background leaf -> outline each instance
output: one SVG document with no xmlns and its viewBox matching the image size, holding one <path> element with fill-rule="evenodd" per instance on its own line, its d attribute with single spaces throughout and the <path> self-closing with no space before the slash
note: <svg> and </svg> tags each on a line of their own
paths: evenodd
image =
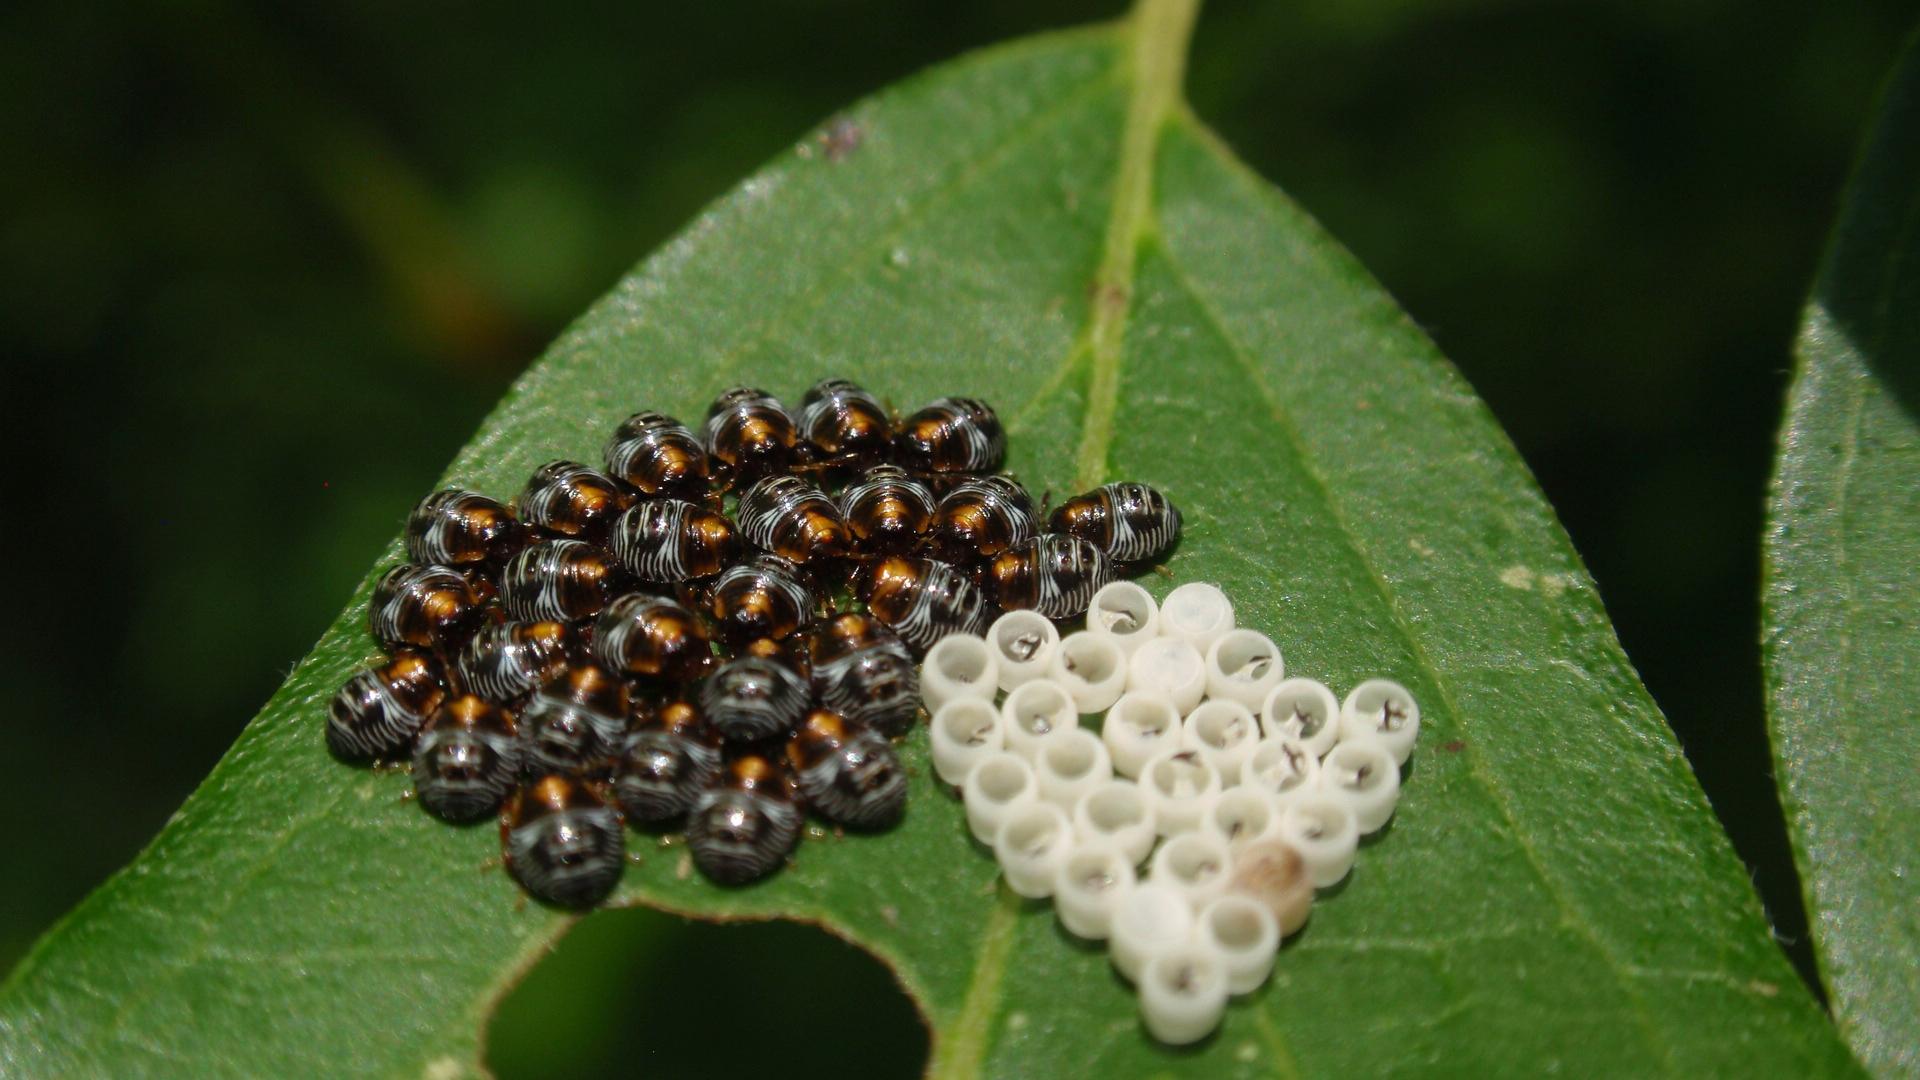
<svg viewBox="0 0 1920 1080">
<path fill-rule="evenodd" d="M 1035 39 L 936 70 L 854 110 L 738 188 L 586 315 L 515 388 L 447 476 L 504 495 L 547 456 L 594 456 L 609 426 L 641 403 L 688 413 L 738 379 L 790 394 L 826 372 L 850 374 L 905 406 L 942 392 L 982 392 L 1012 424 L 1016 470 L 1057 493 L 1111 475 L 1163 485 L 1192 522 L 1171 571 L 1223 582 L 1250 624 L 1274 631 L 1294 668 L 1343 686 L 1377 671 L 1401 676 L 1424 701 L 1429 723 L 1399 821 L 1283 957 L 1280 973 L 1207 1044 L 1175 1055 L 1146 1041 L 1100 953 L 1066 940 L 1046 911 L 995 892 L 993 867 L 966 839 L 957 806 L 921 776 L 907 823 L 884 838 L 809 841 L 790 870 L 749 890 L 721 891 L 688 874 L 679 849 L 646 847 L 618 897 L 707 916 L 814 919 L 862 943 L 892 964 L 936 1031 L 934 1070 L 949 1075 L 1178 1070 L 1217 1075 L 1431 1067 L 1641 1072 L 1757 1068 L 1844 1072 L 1847 1055 L 1768 937 L 1755 900 L 1659 716 L 1618 650 L 1590 582 L 1511 449 L 1467 387 L 1361 270 L 1294 207 L 1234 162 L 1175 100 L 1188 6 L 1154 1 L 1128 26 Z M 46 937 L 0 991 L 0 1060 L 9 1072 L 458 1073 L 477 1064 L 479 1030 L 496 995 L 568 925 L 488 870 L 490 829 L 450 830 L 397 801 L 405 780 L 352 771 L 329 760 L 318 735 L 325 697 L 371 649 L 360 626 L 368 584 L 154 845 Z"/>
<path fill-rule="evenodd" d="M 1805 315 L 1780 446 L 1765 552 L 1764 647 L 1775 752 L 1821 970 L 1841 1029 L 1868 1068 L 1891 1076 L 1920 1070 L 1920 793 L 1911 781 L 1920 746 L 1915 706 L 1920 700 L 1920 266 L 1912 258 L 1920 216 L 1920 66 L 1911 45 L 1885 95 Z"/>
</svg>

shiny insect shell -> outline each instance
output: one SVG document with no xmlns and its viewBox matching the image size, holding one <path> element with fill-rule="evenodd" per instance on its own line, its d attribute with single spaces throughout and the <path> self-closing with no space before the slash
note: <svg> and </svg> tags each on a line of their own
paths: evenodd
<svg viewBox="0 0 1920 1080">
<path fill-rule="evenodd" d="M 1068 499 L 1051 513 L 1047 530 L 1076 536 L 1093 544 L 1113 560 L 1127 563 L 1157 558 L 1171 548 L 1178 537 L 1182 522 L 1179 510 L 1156 489 L 1140 483 L 1118 482 L 1106 484 L 1091 492 Z"/>
<path fill-rule="evenodd" d="M 865 555 L 902 554 L 915 548 L 927 534 L 931 526 L 936 503 L 930 489 L 898 466 L 887 464 L 873 467 L 841 491 L 836 503 L 847 525 L 856 552 Z"/>
<path fill-rule="evenodd" d="M 705 876 L 720 884 L 740 884 L 766 876 L 779 867 L 798 840 L 803 818 L 786 778 L 773 760 L 751 753 L 730 761 L 719 781 L 700 794 L 688 816 L 687 836 L 693 861 Z"/>
<path fill-rule="evenodd" d="M 515 500 L 516 513 L 524 524 L 557 536 L 593 540 L 604 538 L 619 515 L 632 505 L 634 496 L 610 475 L 577 462 L 556 460 L 542 465 L 530 478 Z"/>
<path fill-rule="evenodd" d="M 603 452 L 608 472 L 648 496 L 666 496 L 699 501 L 711 488 L 709 457 L 700 439 L 678 420 L 653 410 L 635 413 L 619 426 Z"/>
<path fill-rule="evenodd" d="M 690 682 L 705 674 L 714 656 L 706 630 L 692 612 L 672 600 L 641 593 L 630 593 L 611 602 L 595 621 L 593 652 L 600 664 L 613 671 L 630 676 L 680 683 Z"/>
<path fill-rule="evenodd" d="M 815 600 L 796 565 L 778 555 L 760 554 L 723 571 L 713 584 L 708 608 L 725 638 L 737 644 L 763 639 L 782 640 L 811 623 Z"/>
<path fill-rule="evenodd" d="M 1004 429 L 992 408 L 976 398 L 943 397 L 905 419 L 897 427 L 894 441 L 896 462 L 910 471 L 922 473 L 977 473 L 997 470 L 1004 461 L 1007 446 Z"/>
<path fill-rule="evenodd" d="M 539 778 L 510 797 L 500 822 L 503 862 L 510 873 L 530 895 L 544 902 L 574 908 L 590 907 L 606 897 L 617 883 L 624 866 L 624 834 L 618 814 L 588 783 L 564 775 L 554 774 Z"/>
<path fill-rule="evenodd" d="M 956 565 L 966 565 L 993 558 L 1036 534 L 1032 498 L 1023 486 L 1008 477 L 996 475 L 965 480 L 950 490 L 937 504 L 930 532 L 936 555 Z"/>
<path fill-rule="evenodd" d="M 988 620 L 987 606 L 980 592 L 960 571 L 948 564 L 932 559 L 896 556 L 876 561 L 861 571 L 856 590 L 874 616 L 895 630 L 908 645 L 923 653 L 942 637 L 955 633 L 984 633 Z"/>
<path fill-rule="evenodd" d="M 881 829 L 896 823 L 904 812 L 907 791 L 906 776 L 892 745 L 879 732 L 850 722 L 831 710 L 819 709 L 810 711 L 787 746 L 787 762 L 797 787 L 808 806 L 830 821 L 862 829 Z"/>
<path fill-rule="evenodd" d="M 432 715 L 421 732 L 412 760 L 411 774 L 416 794 L 425 809 L 439 818 L 456 823 L 475 821 L 497 811 L 520 777 L 523 752 L 514 719 L 505 708 L 470 694 L 451 699 Z"/>
<path fill-rule="evenodd" d="M 809 566 L 848 554 L 851 536 L 837 506 L 817 486 L 797 475 L 770 476 L 755 483 L 741 495 L 736 513 L 742 537 L 759 549 L 779 555 L 798 565 Z"/>
<path fill-rule="evenodd" d="M 618 752 L 626 729 L 629 695 L 625 684 L 599 665 L 579 663 L 538 690 L 521 710 L 519 723 L 526 752 L 526 767 L 530 773 L 588 771 L 604 764 Z"/>
<path fill-rule="evenodd" d="M 1004 610 L 1031 609 L 1050 619 L 1064 619 L 1084 614 L 1095 592 L 1114 578 L 1110 562 L 1098 548 L 1079 537 L 1050 533 L 1034 537 L 997 556 L 986 568 L 985 578 L 999 606 Z"/>
<path fill-rule="evenodd" d="M 919 672 L 908 647 L 891 628 L 864 614 L 852 612 L 837 615 L 810 635 L 812 683 L 816 696 L 828 708 L 854 722 L 895 738 L 906 733 L 915 724 L 920 706 Z"/>
<path fill-rule="evenodd" d="M 680 819 L 691 809 L 699 795 L 719 779 L 723 765 L 718 738 L 705 723 L 696 706 L 683 700 L 668 703 L 626 735 L 614 790 L 617 801 L 630 822 L 657 824 Z"/>
<path fill-rule="evenodd" d="M 759 657 L 747 656 L 725 661 L 699 688 L 700 709 L 710 724 L 728 741 L 745 742 L 781 735 L 791 730 L 801 720 L 809 700 L 807 683 L 784 665 Z"/>
<path fill-rule="evenodd" d="M 427 652 L 402 647 L 386 663 L 357 671 L 339 690 L 330 703 L 325 735 L 330 751 L 344 760 L 361 761 L 397 756 L 407 748 L 429 716 L 443 703 L 447 693 L 440 664 Z"/>
<path fill-rule="evenodd" d="M 677 583 L 714 574 L 735 557 L 738 547 L 734 526 L 724 515 L 686 501 L 670 498 L 640 500 L 620 517 L 611 531 L 611 549 L 623 567 L 642 582 Z"/>
<path fill-rule="evenodd" d="M 736 649 L 737 656 L 754 656 L 784 665 L 805 679 L 811 679 L 811 665 L 806 638 L 795 634 L 784 639 L 761 638 L 750 641 Z"/>
<path fill-rule="evenodd" d="M 846 379 L 831 378 L 818 381 L 803 397 L 799 417 L 799 432 L 815 464 L 858 467 L 884 460 L 889 453 L 892 435 L 889 414 L 879 400 L 858 385 Z"/>
<path fill-rule="evenodd" d="M 704 431 L 704 446 L 714 471 L 736 483 L 780 472 L 792 464 L 798 439 L 792 419 L 778 400 L 758 388 L 736 387 L 719 394 L 708 409 Z"/>
<path fill-rule="evenodd" d="M 556 538 L 528 544 L 507 566 L 501 581 L 501 600 L 510 618 L 523 621 L 573 621 L 599 613 L 615 592 L 620 573 L 611 556 L 599 547 L 583 541 Z"/>
<path fill-rule="evenodd" d="M 409 645 L 446 653 L 460 646 L 485 618 L 484 599 L 464 574 L 445 566 L 400 564 L 387 572 L 376 585 L 369 606 L 369 627 L 374 637 L 390 650 Z"/>
<path fill-rule="evenodd" d="M 411 511 L 405 527 L 406 547 L 412 562 L 461 568 L 500 565 L 524 544 L 524 530 L 506 506 L 486 496 L 460 489 L 446 489 L 429 494 Z"/>
<path fill-rule="evenodd" d="M 543 684 L 563 673 L 580 648 L 576 634 L 568 623 L 552 620 L 536 622 L 500 622 L 481 627 L 459 652 L 453 663 L 460 688 L 497 704 L 511 705 Z"/>
</svg>

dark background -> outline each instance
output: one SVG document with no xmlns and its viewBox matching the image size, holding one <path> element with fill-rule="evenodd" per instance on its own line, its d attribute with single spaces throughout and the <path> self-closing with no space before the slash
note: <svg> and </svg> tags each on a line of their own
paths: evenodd
<svg viewBox="0 0 1920 1080">
<path fill-rule="evenodd" d="M 699 208 L 840 106 L 937 60 L 1025 33 L 1118 15 L 1119 1 L 1089 2 L 516 5 L 310 1 L 267 8 L 212 0 L 188 4 L 26 4 L 0 14 L 0 332 L 13 548 L 1 667 L 9 707 L 0 902 L 0 967 L 154 834 L 333 615 L 381 545 L 515 374 L 568 319 Z M 1793 332 L 1859 131 L 1914 13 L 1908 3 L 1761 5 L 1712 0 L 1543 4 L 1426 0 L 1310 5 L 1213 2 L 1204 9 L 1190 69 L 1195 109 L 1350 245 L 1469 376 L 1518 443 L 1598 580 L 1628 651 L 1674 726 L 1792 954 L 1806 968 L 1805 923 L 1768 769 L 1757 658 L 1756 583 L 1761 504 Z M 925 1040 L 880 969 L 822 934 L 796 928 L 697 928 L 640 912 L 594 919 L 506 1010 L 493 1056 L 505 1073 L 629 1063 L 675 1072 L 706 1062 L 716 1019 L 696 1007 L 767 955 L 791 957 L 764 984 L 795 1007 L 764 1042 L 830 1053 L 821 1025 L 886 1034 L 867 1053 L 874 1067 L 917 1065 Z"/>
</svg>

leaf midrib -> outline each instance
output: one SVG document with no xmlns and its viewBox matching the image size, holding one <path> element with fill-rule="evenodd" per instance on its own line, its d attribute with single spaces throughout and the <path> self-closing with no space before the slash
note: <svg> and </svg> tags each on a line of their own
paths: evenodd
<svg viewBox="0 0 1920 1080">
<path fill-rule="evenodd" d="M 1132 89 L 1124 127 L 1114 195 L 1084 338 L 1091 357 L 1091 375 L 1081 443 L 1076 458 L 1076 479 L 1080 489 L 1091 489 L 1105 478 L 1118 399 L 1120 367 L 1138 252 L 1153 223 L 1152 180 L 1161 131 L 1180 99 L 1186 52 L 1200 0 L 1141 0 L 1131 18 L 1132 46 L 1128 52 Z"/>
<path fill-rule="evenodd" d="M 1162 129 L 1180 101 L 1186 53 L 1200 0 L 1140 0 L 1127 20 L 1126 70 L 1130 89 L 1114 183 L 1114 192 L 1086 322 L 1060 363 L 1010 425 L 1017 428 L 1032 407 L 1063 383 L 1083 354 L 1090 359 L 1090 382 L 1075 473 L 1079 489 L 1091 489 L 1105 478 L 1118 395 L 1124 339 L 1138 253 L 1153 224 L 1152 183 Z M 974 974 L 951 1030 L 938 1035 L 927 1075 L 942 1080 L 977 1077 L 992 1041 L 991 1031 L 1020 910 L 1019 899 L 1001 885 L 975 955 Z"/>
</svg>

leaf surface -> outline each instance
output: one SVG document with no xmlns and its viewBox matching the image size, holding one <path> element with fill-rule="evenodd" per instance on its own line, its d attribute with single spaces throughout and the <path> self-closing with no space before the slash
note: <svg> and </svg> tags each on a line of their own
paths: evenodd
<svg viewBox="0 0 1920 1080">
<path fill-rule="evenodd" d="M 1777 769 L 1821 970 L 1840 1027 L 1862 1061 L 1876 1073 L 1904 1076 L 1920 1070 L 1920 791 L 1913 783 L 1913 764 L 1920 759 L 1920 423 L 1920 262 L 1914 258 L 1920 223 L 1920 65 L 1911 47 L 1887 89 L 1802 323 L 1795 375 L 1781 437 L 1765 547 L 1764 652 Z"/>
<path fill-rule="evenodd" d="M 1179 103 L 1177 90 L 1192 7 L 1182 0 L 1149 0 L 1127 24 L 1018 42 L 932 71 L 855 108 L 732 192 L 589 311 L 523 378 L 448 471 L 448 480 L 504 496 L 550 456 L 594 459 L 607 430 L 643 404 L 694 415 L 719 388 L 743 380 L 791 395 L 822 374 L 851 375 L 905 408 L 944 392 L 987 396 L 1009 422 L 1019 475 L 1056 495 L 1121 476 L 1163 487 L 1190 521 L 1171 574 L 1223 583 L 1247 623 L 1281 640 L 1291 669 L 1343 687 L 1380 672 L 1402 679 L 1424 702 L 1425 728 L 1398 820 L 1283 954 L 1277 974 L 1200 1047 L 1175 1053 L 1150 1043 L 1101 951 L 1072 943 L 1042 906 L 1015 901 L 966 835 L 959 806 L 927 779 L 923 730 L 906 750 L 917 774 L 907 822 L 884 837 L 808 840 L 788 870 L 753 888 L 721 890 L 690 874 L 680 849 L 642 844 L 616 898 L 710 917 L 812 919 L 868 947 L 893 967 L 932 1025 L 936 1075 L 1296 1075 L 1443 1069 L 1627 1074 L 1849 1069 L 1846 1052 L 1769 937 L 1753 893 L 1661 718 L 1622 656 L 1591 583 L 1518 458 L 1469 388 L 1357 264 L 1286 199 L 1235 162 Z M 406 780 L 334 764 L 319 735 L 326 697 L 372 651 L 361 622 L 371 580 L 150 849 L 51 932 L 0 990 L 0 1073 L 452 1076 L 477 1068 L 490 1004 L 568 925 L 490 869 L 491 829 L 451 830 L 398 801 Z"/>
</svg>

